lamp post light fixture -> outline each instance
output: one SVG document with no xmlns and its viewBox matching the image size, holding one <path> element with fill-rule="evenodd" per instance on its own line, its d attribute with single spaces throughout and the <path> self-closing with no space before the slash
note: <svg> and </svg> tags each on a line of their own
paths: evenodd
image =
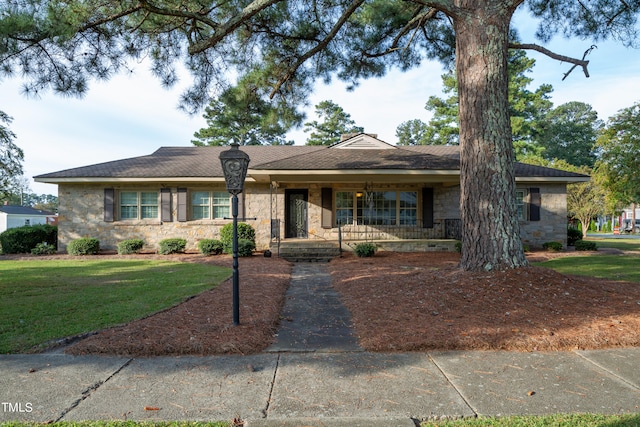
<svg viewBox="0 0 640 427">
<path fill-rule="evenodd" d="M 223 152 L 219 155 L 228 192 L 232 194 L 233 239 L 232 243 L 233 261 L 233 321 L 234 325 L 239 325 L 239 287 L 238 254 L 238 195 L 243 191 L 250 158 L 245 152 L 239 150 L 239 144 L 233 142 L 230 149 Z"/>
</svg>

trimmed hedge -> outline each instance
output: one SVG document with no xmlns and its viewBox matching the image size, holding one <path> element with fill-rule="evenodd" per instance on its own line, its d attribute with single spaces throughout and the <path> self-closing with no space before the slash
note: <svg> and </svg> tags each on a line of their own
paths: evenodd
<svg viewBox="0 0 640 427">
<path fill-rule="evenodd" d="M 159 246 L 159 253 L 165 255 L 177 253 L 185 253 L 186 243 L 187 243 L 186 239 L 178 238 L 171 238 L 160 241 Z"/>
<path fill-rule="evenodd" d="M 238 256 L 243 257 L 245 257 L 252 256 L 254 249 L 255 251 L 256 246 L 254 241 L 247 239 L 239 239 L 238 242 Z"/>
<path fill-rule="evenodd" d="M 8 254 L 29 253 L 39 244 L 44 243 L 55 248 L 57 247 L 57 243 L 58 227 L 46 224 L 37 224 L 37 225 L 17 227 L 9 229 L 0 234 L 0 245 L 2 249 L 2 253 Z"/>
<path fill-rule="evenodd" d="M 118 254 L 122 255 L 135 254 L 139 253 L 142 249 L 144 245 L 144 241 L 141 239 L 131 239 L 120 242 L 117 246 Z"/>
<path fill-rule="evenodd" d="M 377 249 L 376 245 L 372 243 L 360 243 L 355 245 L 354 250 L 355 254 L 359 257 L 370 257 L 374 255 Z"/>
<path fill-rule="evenodd" d="M 198 242 L 198 246 L 200 253 L 207 256 L 214 255 L 220 255 L 223 251 L 223 245 L 220 240 L 212 239 L 203 239 Z"/>
<path fill-rule="evenodd" d="M 570 227 L 567 230 L 567 245 L 570 246 L 575 246 L 575 243 L 583 239 L 582 231 L 576 228 Z"/>
<path fill-rule="evenodd" d="M 99 240 L 95 238 L 81 238 L 72 241 L 68 244 L 67 249 L 67 254 L 77 256 L 84 255 L 97 255 L 100 249 Z"/>
<path fill-rule="evenodd" d="M 220 240 L 223 244 L 223 248 L 224 252 L 229 254 L 232 253 L 233 227 L 233 223 L 226 223 L 222 228 L 220 232 Z M 249 240 L 253 243 L 255 249 L 255 232 L 254 228 L 250 225 L 244 222 L 240 222 L 237 224 L 238 228 L 238 240 Z"/>
<path fill-rule="evenodd" d="M 560 242 L 553 241 L 549 242 L 545 242 L 542 246 L 544 250 L 558 252 L 562 250 L 563 248 L 562 243 Z"/>
<path fill-rule="evenodd" d="M 57 248 L 55 246 L 47 244 L 48 243 L 44 242 L 36 245 L 36 247 L 31 250 L 31 254 L 36 255 L 52 255 L 56 253 L 57 252 Z"/>
<path fill-rule="evenodd" d="M 596 242 L 580 240 L 575 242 L 575 247 L 576 251 L 595 251 L 597 250 L 597 246 Z"/>
</svg>

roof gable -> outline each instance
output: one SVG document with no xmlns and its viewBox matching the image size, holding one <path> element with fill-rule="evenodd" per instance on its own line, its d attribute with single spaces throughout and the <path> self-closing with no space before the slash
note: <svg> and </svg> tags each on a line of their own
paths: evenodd
<svg viewBox="0 0 640 427">
<path fill-rule="evenodd" d="M 397 147 L 376 138 L 376 136 L 371 134 L 361 133 L 357 134 L 330 146 L 331 149 L 397 149 Z"/>
</svg>

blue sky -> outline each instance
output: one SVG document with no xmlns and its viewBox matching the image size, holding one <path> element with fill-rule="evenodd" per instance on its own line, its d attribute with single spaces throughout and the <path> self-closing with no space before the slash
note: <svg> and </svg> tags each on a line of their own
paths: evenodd
<svg viewBox="0 0 640 427">
<path fill-rule="evenodd" d="M 20 93 L 21 80 L 13 79 L 0 81 L 0 109 L 15 119 L 9 128 L 17 135 L 15 142 L 25 151 L 24 174 L 29 178 L 39 174 L 108 161 L 149 154 L 162 146 L 190 146 L 193 133 L 206 125 L 201 115 L 189 116 L 177 109 L 179 95 L 189 79 L 170 90 L 164 90 L 142 63 L 135 68 L 133 75 L 119 75 L 107 82 L 92 83 L 88 94 L 82 99 L 60 97 L 47 92 L 38 99 L 27 98 Z M 424 106 L 429 96 L 442 96 L 441 76 L 443 70 L 439 63 L 430 62 L 406 73 L 394 71 L 383 78 L 364 81 L 354 92 L 347 92 L 343 83 L 335 82 L 330 86 L 319 84 L 309 100 L 308 119 L 313 119 L 313 106 L 323 100 L 330 99 L 342 107 L 366 132 L 377 133 L 379 138 L 390 143 L 395 143 L 395 128 L 404 121 L 417 118 L 427 122 L 430 117 Z M 614 42 L 600 43 L 589 57 L 591 77 L 586 79 L 581 69 L 577 69 L 563 82 L 563 76 L 571 64 L 561 63 L 529 50 L 528 55 L 538 61 L 531 75 L 534 79 L 531 89 L 547 82 L 553 86 L 552 100 L 555 106 L 572 101 L 581 101 L 592 105 L 602 119 L 606 119 L 620 110 L 640 101 L 640 50 L 627 49 Z M 578 58 L 592 44 L 588 41 L 557 39 L 545 46 L 558 53 Z M 520 13 L 515 19 L 523 42 L 533 42 L 533 22 Z M 58 194 L 56 185 L 34 183 L 31 179 L 31 189 L 37 193 Z M 288 134 L 298 144 L 304 144 L 307 135 L 301 129 Z"/>
</svg>

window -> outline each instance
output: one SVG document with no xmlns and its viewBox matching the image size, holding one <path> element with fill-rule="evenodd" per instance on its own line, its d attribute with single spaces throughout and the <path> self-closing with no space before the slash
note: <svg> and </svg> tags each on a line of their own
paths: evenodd
<svg viewBox="0 0 640 427">
<path fill-rule="evenodd" d="M 193 192 L 191 200 L 192 200 L 192 219 L 208 219 L 210 216 L 209 192 Z"/>
<path fill-rule="evenodd" d="M 124 191 L 120 193 L 120 219 L 124 220 L 133 219 L 157 219 L 159 212 L 158 192 L 140 192 Z"/>
<path fill-rule="evenodd" d="M 399 192 L 399 199 L 400 203 L 399 208 L 399 225 L 416 225 L 417 223 L 418 201 L 417 196 L 417 192 L 410 191 L 408 192 Z"/>
<path fill-rule="evenodd" d="M 353 223 L 354 192 L 336 192 L 336 222 L 338 225 L 351 224 Z"/>
<path fill-rule="evenodd" d="M 216 191 L 212 192 L 204 191 L 191 192 L 191 199 L 192 219 L 211 219 L 226 218 L 230 217 L 230 196 L 228 192 L 224 191 L 220 192 Z"/>
<path fill-rule="evenodd" d="M 336 193 L 336 222 L 341 225 L 354 223 L 354 218 L 357 224 L 370 225 L 417 225 L 418 200 L 417 191 L 376 191 L 364 192 L 344 191 Z"/>
<path fill-rule="evenodd" d="M 524 190 L 517 190 L 516 193 L 516 200 L 517 216 L 519 220 L 526 220 L 526 212 L 525 205 L 526 191 Z"/>
</svg>

